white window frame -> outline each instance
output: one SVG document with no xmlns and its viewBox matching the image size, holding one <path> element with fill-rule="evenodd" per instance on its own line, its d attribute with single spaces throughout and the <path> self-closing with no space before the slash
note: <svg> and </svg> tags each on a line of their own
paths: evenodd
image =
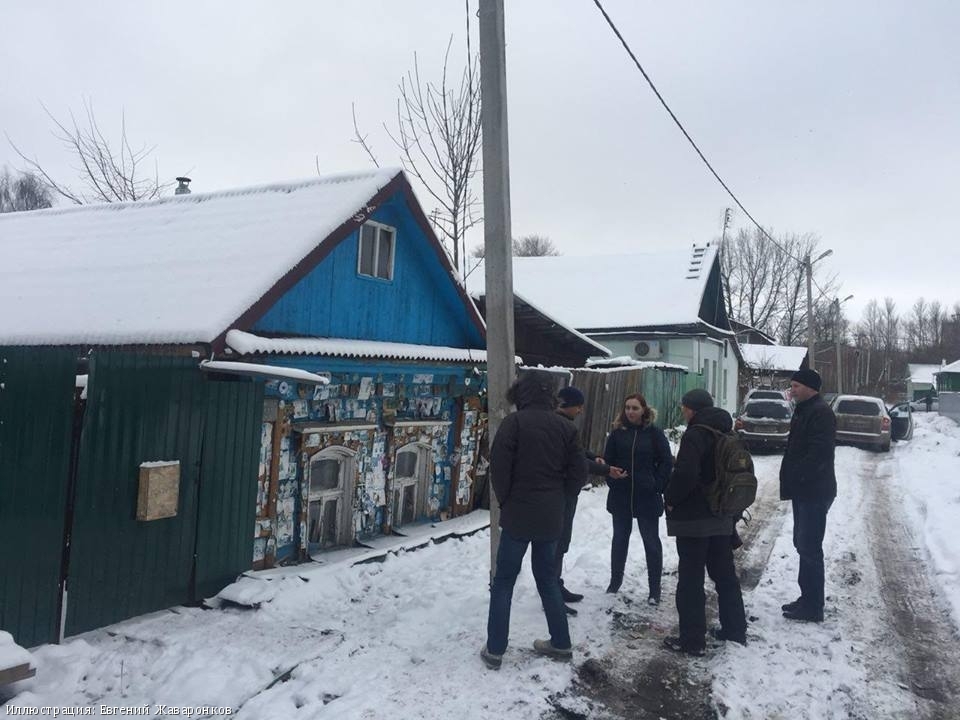
<svg viewBox="0 0 960 720">
<path fill-rule="evenodd" d="M 393 485 L 393 516 L 392 527 L 403 527 L 403 502 L 405 489 L 411 486 L 415 487 L 414 494 L 414 501 L 413 523 L 425 514 L 426 499 L 432 473 L 432 450 L 429 445 L 416 441 L 397 448 L 394 467 L 399 468 L 399 456 L 403 453 L 415 452 L 418 456 L 415 475 L 410 477 L 401 477 L 397 475 L 395 470 Z"/>
<path fill-rule="evenodd" d="M 360 227 L 358 235 L 357 275 L 383 280 L 392 281 L 394 274 L 394 264 L 396 252 L 397 236 L 397 231 L 395 227 L 373 221 L 367 221 Z M 368 226 L 375 229 L 373 259 L 373 273 L 362 272 L 363 247 L 364 243 L 364 229 Z M 390 243 L 387 278 L 376 274 L 379 263 L 381 235 L 382 231 L 389 231 L 392 236 L 392 243 Z"/>
<path fill-rule="evenodd" d="M 351 527 L 348 514 L 352 511 L 351 493 L 355 472 L 355 452 L 343 446 L 331 446 L 309 457 L 307 479 L 308 486 L 307 539 L 307 546 L 314 545 L 323 549 L 348 543 L 350 539 L 344 537 L 347 529 Z M 334 533 L 337 542 L 332 546 L 323 546 L 322 541 L 324 534 L 322 526 L 318 534 L 318 542 L 314 542 L 311 538 L 309 521 L 313 504 L 319 503 L 318 523 L 322 523 L 325 516 L 324 509 L 327 503 L 333 501 L 339 502 Z M 337 459 L 340 463 L 337 489 L 313 491 L 311 480 L 314 465 L 321 460 Z"/>
</svg>

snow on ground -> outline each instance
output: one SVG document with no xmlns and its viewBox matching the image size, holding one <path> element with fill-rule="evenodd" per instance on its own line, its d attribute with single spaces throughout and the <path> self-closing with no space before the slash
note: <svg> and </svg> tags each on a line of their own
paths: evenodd
<svg viewBox="0 0 960 720">
<path fill-rule="evenodd" d="M 484 718 L 489 717 L 538 718 L 548 707 L 547 697 L 569 686 L 573 672 L 570 665 L 536 657 L 530 648 L 534 639 L 548 636 L 528 561 L 514 595 L 511 641 L 501 672 L 486 671 L 477 653 L 484 641 L 488 597 L 489 533 L 485 531 L 460 540 L 453 539 L 376 563 L 342 568 L 304 583 L 297 577 L 286 578 L 272 601 L 263 603 L 258 610 L 178 608 L 132 620 L 34 651 L 38 678 L 15 685 L 17 705 L 134 706 L 144 704 L 243 706 L 238 717 L 265 720 L 272 718 Z M 567 585 L 588 594 L 570 625 L 579 660 L 609 649 L 609 608 L 616 598 L 603 592 L 609 579 L 610 520 L 604 509 L 605 490 L 585 491 L 577 518 L 575 549 L 568 555 Z M 639 538 L 635 537 L 627 588 L 644 574 Z M 275 678 L 289 672 L 289 678 L 266 690 Z"/>
<path fill-rule="evenodd" d="M 913 414 L 915 422 L 914 437 L 904 450 L 894 456 L 896 465 L 893 471 L 906 497 L 905 508 L 929 555 L 938 584 L 942 587 L 952 608 L 955 623 L 960 626 L 960 558 L 957 553 L 960 542 L 960 426 L 948 418 L 931 413 Z"/>
<path fill-rule="evenodd" d="M 527 561 L 514 595 L 511 641 L 500 672 L 486 671 L 477 655 L 485 636 L 489 534 L 485 531 L 371 563 L 311 574 L 307 582 L 293 575 L 273 582 L 277 591 L 256 610 L 179 608 L 139 618 L 32 651 L 37 677 L 14 685 L 12 705 L 93 707 L 149 704 L 230 706 L 239 718 L 411 718 L 468 720 L 491 717 L 537 719 L 551 711 L 550 696 L 572 689 L 575 667 L 535 656 L 530 649 L 533 639 L 546 636 L 545 622 Z M 751 623 L 747 648 L 728 643 L 691 665 L 691 671 L 713 673 L 713 703 L 724 718 L 889 718 L 917 716 L 917 698 L 900 679 L 904 660 L 898 656 L 870 546 L 877 501 L 870 483 L 885 481 L 905 488 L 909 517 L 921 524 L 937 576 L 960 607 L 956 564 L 949 550 L 960 529 L 960 500 L 956 487 L 960 430 L 941 419 L 919 417 L 914 441 L 897 444 L 889 456 L 843 447 L 836 453 L 840 494 L 829 516 L 826 542 L 828 610 L 823 625 L 792 624 L 782 618 L 779 605 L 796 598 L 796 554 L 791 543 L 791 519 L 775 513 L 768 522 L 783 522 L 758 585 L 744 594 Z M 618 597 L 604 593 L 609 576 L 610 519 L 604 508 L 605 489 L 583 492 L 564 575 L 569 588 L 587 594 L 570 623 L 576 662 L 618 652 L 611 635 L 611 620 L 630 598 L 641 601 L 647 596 L 641 542 L 634 532 L 624 587 Z M 656 644 L 677 622 L 672 601 L 666 596 L 650 632 L 636 642 Z M 776 483 L 780 457 L 758 456 L 760 483 Z M 666 574 L 676 571 L 676 547 L 661 524 Z"/>
<path fill-rule="evenodd" d="M 799 597 L 797 578 L 798 558 L 792 543 L 792 519 L 789 513 L 757 587 L 744 597 L 750 622 L 747 648 L 728 644 L 718 658 L 713 689 L 717 708 L 728 708 L 726 717 L 750 719 L 896 718 L 912 716 L 913 702 L 906 692 L 887 677 L 877 677 L 872 670 L 878 665 L 894 666 L 898 662 L 883 644 L 889 628 L 878 616 L 882 605 L 878 580 L 869 559 L 868 532 L 861 483 L 871 481 L 860 473 L 862 464 L 875 458 L 864 450 L 840 446 L 835 459 L 839 494 L 829 513 L 824 548 L 826 564 L 826 616 L 824 624 L 802 624 L 783 619 L 780 606 Z M 775 481 L 781 457 L 759 458 L 758 471 L 762 481 Z"/>
</svg>

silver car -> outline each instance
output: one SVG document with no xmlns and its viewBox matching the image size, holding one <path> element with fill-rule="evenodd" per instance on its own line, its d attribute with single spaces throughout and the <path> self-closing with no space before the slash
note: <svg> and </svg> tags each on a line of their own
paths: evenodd
<svg viewBox="0 0 960 720">
<path fill-rule="evenodd" d="M 793 408 L 791 403 L 783 399 L 748 399 L 735 423 L 735 428 L 740 434 L 747 448 L 785 448 L 789 434 Z"/>
<path fill-rule="evenodd" d="M 863 446 L 868 446 L 884 452 L 889 451 L 891 440 L 891 418 L 882 399 L 870 396 L 840 395 L 834 399 L 832 407 L 836 417 L 836 441 Z"/>
</svg>

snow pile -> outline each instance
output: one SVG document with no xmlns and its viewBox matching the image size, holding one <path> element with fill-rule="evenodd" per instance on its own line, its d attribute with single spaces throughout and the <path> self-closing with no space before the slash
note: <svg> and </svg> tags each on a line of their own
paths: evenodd
<svg viewBox="0 0 960 720">
<path fill-rule="evenodd" d="M 942 587 L 952 608 L 955 621 L 960 625 L 960 559 L 956 553 L 960 543 L 960 426 L 948 418 L 929 413 L 913 414 L 915 425 L 914 438 L 904 449 L 896 454 L 894 474 L 900 479 L 907 501 L 907 509 L 931 560 L 938 584 Z"/>
</svg>

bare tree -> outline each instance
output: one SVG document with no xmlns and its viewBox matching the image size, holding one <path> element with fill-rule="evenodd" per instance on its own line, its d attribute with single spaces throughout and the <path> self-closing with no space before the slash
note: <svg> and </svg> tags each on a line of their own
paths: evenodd
<svg viewBox="0 0 960 720">
<path fill-rule="evenodd" d="M 9 169 L 5 167 L 0 175 L 0 213 L 26 211 L 52 207 L 53 199 L 50 191 L 44 183 L 35 175 L 28 172 L 19 174 L 15 177 L 10 173 Z"/>
<path fill-rule="evenodd" d="M 458 269 L 466 273 L 465 233 L 480 221 L 480 200 L 473 189 L 473 181 L 479 169 L 481 142 L 481 102 L 479 78 L 479 55 L 471 50 L 469 0 L 466 0 L 466 45 L 467 59 L 458 83 L 451 80 L 450 58 L 453 36 L 447 43 L 439 85 L 421 77 L 418 58 L 415 53 L 413 69 L 400 80 L 396 124 L 392 130 L 385 122 L 383 127 L 399 151 L 403 168 L 419 180 L 438 206 L 431 216 Z M 359 129 L 354 108 L 355 139 L 375 165 L 380 166 L 367 138 Z"/>
<path fill-rule="evenodd" d="M 803 265 L 797 260 L 815 252 L 820 240 L 813 234 L 784 234 L 776 237 L 758 228 L 752 232 L 741 230 L 721 248 L 721 271 L 726 302 L 732 319 L 759 329 L 787 345 L 803 344 L 807 337 L 806 289 Z M 833 317 L 829 306 L 839 286 L 835 276 L 828 276 L 820 266 L 814 265 L 816 290 L 814 311 L 817 328 L 832 327 Z"/>
<path fill-rule="evenodd" d="M 128 139 L 124 115 L 122 113 L 119 137 L 112 141 L 107 138 L 98 122 L 91 102 L 84 101 L 84 122 L 80 122 L 71 111 L 69 123 L 60 121 L 44 106 L 44 110 L 56 127 L 54 134 L 71 155 L 76 163 L 73 168 L 78 174 L 80 185 L 78 189 L 54 178 L 37 159 L 26 154 L 10 140 L 11 145 L 18 154 L 52 191 L 76 204 L 146 200 L 159 197 L 169 185 L 160 183 L 156 163 L 151 176 L 144 168 L 155 147 L 144 144 L 135 149 Z"/>
<path fill-rule="evenodd" d="M 532 234 L 512 239 L 512 254 L 516 257 L 532 257 L 555 256 L 561 255 L 552 241 L 546 236 L 535 234 Z M 471 251 L 470 256 L 474 258 L 483 259 L 485 255 L 485 245 L 478 245 Z"/>
</svg>

